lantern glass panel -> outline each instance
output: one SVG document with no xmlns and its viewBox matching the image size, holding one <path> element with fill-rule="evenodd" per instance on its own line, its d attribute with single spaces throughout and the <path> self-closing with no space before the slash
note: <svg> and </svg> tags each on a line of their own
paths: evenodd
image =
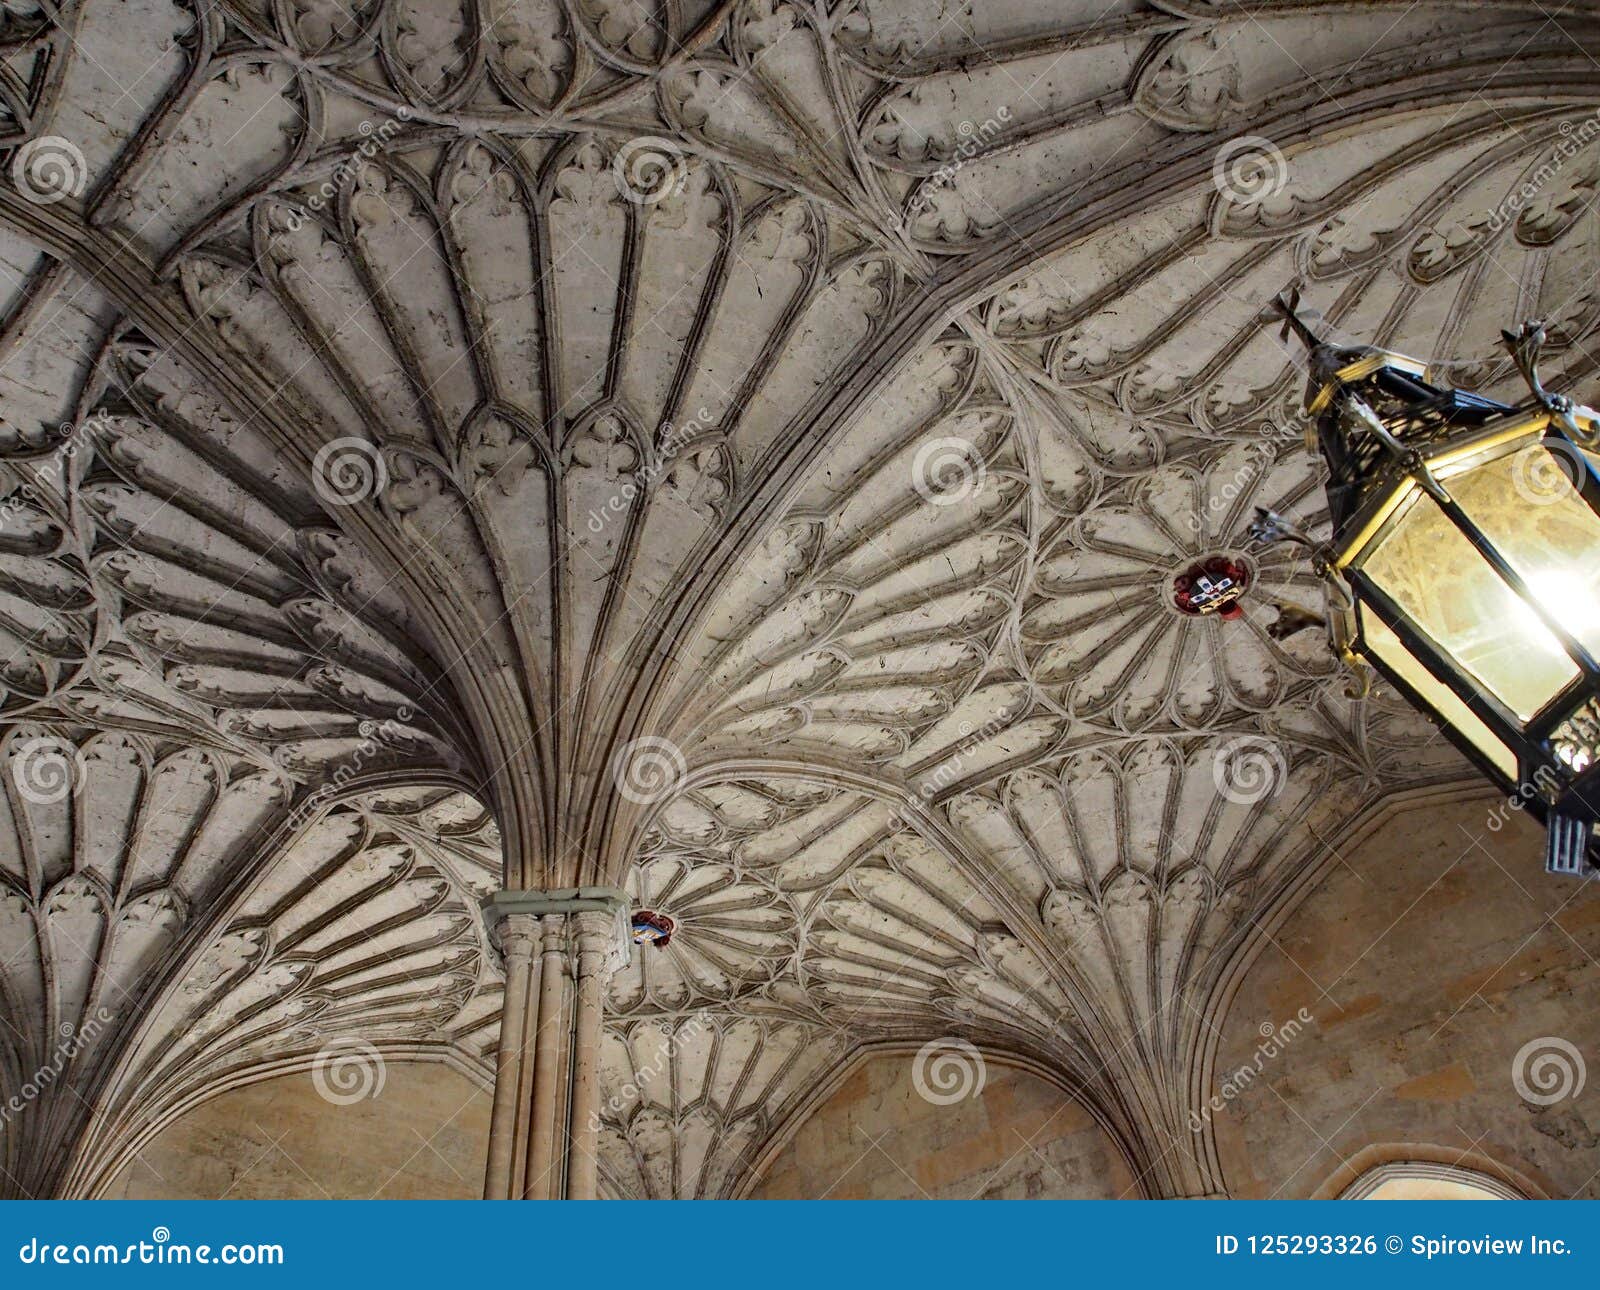
<svg viewBox="0 0 1600 1290">
<path fill-rule="evenodd" d="M 1572 480 L 1584 471 L 1577 449 L 1558 444 L 1555 452 L 1540 439 L 1447 481 L 1446 489 L 1539 599 L 1544 610 L 1593 654 L 1600 654 L 1600 564 L 1593 555 L 1600 547 L 1600 519 Z"/>
<path fill-rule="evenodd" d="M 1436 678 L 1408 649 L 1396 633 L 1366 604 L 1360 608 L 1363 653 L 1385 665 L 1414 691 L 1419 699 L 1477 748 L 1480 753 L 1510 781 L 1518 779 L 1517 758 L 1483 721 L 1450 689 Z"/>
<path fill-rule="evenodd" d="M 1577 668 L 1531 607 L 1521 600 L 1433 500 L 1419 491 L 1402 507 L 1392 525 L 1365 548 L 1359 566 L 1450 659 L 1524 721 L 1530 718 L 1578 675 Z M 1460 477 L 1450 482 L 1453 489 L 1462 481 Z"/>
</svg>

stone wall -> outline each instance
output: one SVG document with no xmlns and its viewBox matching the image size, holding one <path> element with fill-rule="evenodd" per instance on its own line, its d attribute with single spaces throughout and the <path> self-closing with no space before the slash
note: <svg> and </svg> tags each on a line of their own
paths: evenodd
<svg viewBox="0 0 1600 1290">
<path fill-rule="evenodd" d="M 225 1093 L 187 1113 L 157 1136 L 111 1184 L 107 1196 L 132 1199 L 469 1198 L 481 1196 L 491 1097 L 460 1074 L 438 1063 L 388 1063 L 379 1095 L 339 1106 L 320 1097 L 310 1072 L 279 1077 Z"/>
<path fill-rule="evenodd" d="M 1231 1079 L 1236 1094 L 1218 1115 L 1218 1140 L 1229 1190 L 1237 1196 L 1302 1196 L 1339 1190 L 1371 1162 L 1404 1157 L 1411 1143 L 1423 1159 L 1510 1170 L 1552 1196 L 1600 1196 L 1600 1095 L 1586 1069 L 1600 1057 L 1600 1015 L 1593 1005 L 1600 976 L 1600 890 L 1542 872 L 1542 834 L 1527 818 L 1504 810 L 1504 799 L 1484 795 L 1468 802 L 1406 812 L 1340 856 L 1314 896 L 1286 922 L 1251 968 L 1227 1014 L 1213 1088 Z M 1245 1079 L 1233 1073 L 1256 1067 L 1265 1023 L 1281 1029 L 1304 1007 L 1315 1019 Z M 1520 1096 L 1514 1076 L 1533 1094 L 1548 1104 Z M 1505 823 L 1490 828 L 1497 803 Z"/>
<path fill-rule="evenodd" d="M 1138 1193 L 1128 1167 L 1109 1135 L 1083 1108 L 1054 1085 L 1030 1073 L 986 1060 L 982 1090 L 949 1105 L 938 1105 L 919 1094 L 913 1079 L 915 1053 L 876 1055 L 857 1067 L 828 1099 L 814 1111 L 768 1168 L 753 1194 L 763 1198 L 1111 1198 Z"/>
</svg>

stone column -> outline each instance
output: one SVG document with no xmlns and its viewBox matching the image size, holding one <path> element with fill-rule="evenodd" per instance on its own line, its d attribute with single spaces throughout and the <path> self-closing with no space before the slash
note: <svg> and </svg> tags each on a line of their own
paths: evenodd
<svg viewBox="0 0 1600 1290">
<path fill-rule="evenodd" d="M 611 958 L 614 933 L 607 915 L 585 912 L 574 917 L 575 964 L 577 969 L 567 1195 L 569 1199 L 597 1199 L 598 1189 L 599 1060 L 602 1032 L 604 992 L 612 971 Z"/>
<path fill-rule="evenodd" d="M 513 1192 L 516 1126 L 523 1104 L 518 1089 L 528 1037 L 528 999 L 537 988 L 539 965 L 536 956 L 541 938 L 540 920 L 529 914 L 514 914 L 503 918 L 491 934 L 502 955 L 505 973 L 501 1028 L 496 1059 L 496 1073 L 488 1149 L 484 1195 L 485 1199 L 508 1199 Z"/>
<path fill-rule="evenodd" d="M 611 888 L 581 888 L 547 892 L 503 891 L 485 903 L 485 918 L 504 957 L 507 974 L 484 1194 L 488 1198 L 595 1198 L 598 1188 L 599 1063 L 605 992 L 611 973 L 627 961 L 631 946 L 627 895 Z"/>
<path fill-rule="evenodd" d="M 516 1194 L 525 1199 L 561 1198 L 562 1192 L 555 1190 L 561 1179 L 561 1156 L 557 1149 L 558 1133 L 558 1094 L 566 1082 L 569 978 L 568 941 L 565 914 L 547 914 L 542 919 L 546 933 L 532 1056 L 530 1128 L 524 1139 L 524 1154 L 519 1168 L 520 1184 Z M 564 1110 L 565 1098 L 561 1098 L 560 1110 Z"/>
</svg>

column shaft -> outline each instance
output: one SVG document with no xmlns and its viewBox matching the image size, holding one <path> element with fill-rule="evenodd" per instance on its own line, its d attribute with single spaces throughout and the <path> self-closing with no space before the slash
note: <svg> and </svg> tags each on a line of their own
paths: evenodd
<svg viewBox="0 0 1600 1290">
<path fill-rule="evenodd" d="M 533 1065 L 533 1101 L 522 1195 L 525 1199 L 561 1198 L 564 1192 L 558 1153 L 558 1120 L 563 1110 L 557 1105 L 567 1044 L 567 1018 L 566 995 L 568 987 L 566 932 L 562 915 L 546 916 L 545 941 Z"/>
<path fill-rule="evenodd" d="M 500 892 L 485 905 L 493 938 L 502 950 L 507 973 L 484 1192 L 486 1198 L 596 1198 L 599 1189 L 598 1140 L 604 1001 L 610 974 L 629 952 L 627 897 L 614 889 L 588 888 L 556 892 Z"/>
<path fill-rule="evenodd" d="M 506 1199 L 514 1194 L 513 1166 L 518 1120 L 523 1112 L 516 1093 L 524 1063 L 523 1049 L 526 1038 L 526 1016 L 533 975 L 537 972 L 538 920 L 530 915 L 511 915 L 505 921 L 498 934 L 506 968 L 501 1030 L 497 1048 L 495 1088 L 492 1108 L 484 1193 L 485 1199 Z"/>
<path fill-rule="evenodd" d="M 602 1037 L 603 992 L 609 973 L 605 968 L 611 919 L 599 914 L 578 915 L 577 976 L 573 1053 L 573 1073 L 568 1158 L 568 1199 L 596 1199 L 598 1194 L 599 1054 Z"/>
</svg>

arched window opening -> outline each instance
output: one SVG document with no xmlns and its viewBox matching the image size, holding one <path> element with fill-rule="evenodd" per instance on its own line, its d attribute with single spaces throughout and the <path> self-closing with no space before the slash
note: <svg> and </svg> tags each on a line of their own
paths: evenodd
<svg viewBox="0 0 1600 1290">
<path fill-rule="evenodd" d="M 1522 1199 L 1521 1194 L 1500 1179 L 1473 1169 L 1427 1161 L 1405 1160 L 1380 1165 L 1363 1174 L 1341 1194 L 1341 1199 L 1390 1200 L 1489 1200 Z"/>
</svg>

